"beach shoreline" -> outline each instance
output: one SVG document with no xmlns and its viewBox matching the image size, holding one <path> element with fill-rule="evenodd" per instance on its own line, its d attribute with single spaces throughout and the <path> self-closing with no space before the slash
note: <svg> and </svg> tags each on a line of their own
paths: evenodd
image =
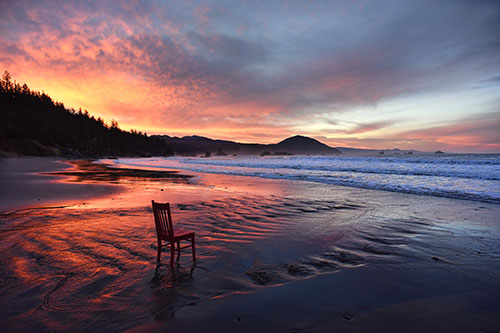
<svg viewBox="0 0 500 333">
<path fill-rule="evenodd" d="M 184 177 L 148 177 L 134 172 L 111 177 L 98 170 L 89 175 L 89 169 L 73 170 L 53 159 L 27 158 L 1 162 L 3 179 L 9 179 L 9 186 L 2 189 L 2 211 L 15 212 L 2 217 L 2 250 L 3 278 L 10 281 L 1 291 L 6 301 L 14 301 L 13 309 L 2 313 L 2 326 L 12 329 L 91 329 L 95 327 L 139 331 L 159 331 L 167 329 L 199 330 L 203 328 L 224 331 L 247 331 L 259 329 L 322 331 L 329 329 L 344 331 L 377 330 L 382 331 L 444 331 L 493 331 L 499 328 L 499 273 L 497 263 L 500 247 L 499 205 L 488 203 L 326 185 L 315 183 L 234 176 L 190 173 Z M 195 266 L 185 254 L 174 270 L 162 264 L 158 271 L 155 262 L 155 237 L 150 206 L 151 199 L 172 202 L 175 221 L 195 230 L 198 236 L 199 258 Z M 62 318 L 71 306 L 81 307 L 83 312 L 76 316 L 77 322 Z M 73 253 L 55 260 L 45 248 Z M 85 313 L 100 316 L 101 321 L 82 322 Z M 76 227 L 83 225 L 77 244 L 70 240 Z M 61 172 L 54 176 L 29 176 L 34 172 Z M 72 272 L 78 268 L 88 272 L 83 276 Z M 30 293 L 21 297 L 20 289 L 28 287 Z M 13 192 L 25 183 L 25 192 Z M 37 194 L 43 197 L 42 205 L 38 205 Z M 36 314 L 25 323 L 27 313 Z M 86 175 L 75 182 L 78 172 Z"/>
</svg>

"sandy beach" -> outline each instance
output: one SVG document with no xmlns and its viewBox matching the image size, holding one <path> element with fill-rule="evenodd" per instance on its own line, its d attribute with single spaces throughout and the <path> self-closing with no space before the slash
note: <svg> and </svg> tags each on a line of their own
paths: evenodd
<svg viewBox="0 0 500 333">
<path fill-rule="evenodd" d="M 177 329 L 183 331 L 253 332 L 257 330 L 284 332 L 364 331 L 387 332 L 494 332 L 500 330 L 500 208 L 499 204 L 345 187 L 311 182 L 175 171 L 112 169 L 86 161 L 62 161 L 45 158 L 0 159 L 0 261 L 1 297 L 0 326 L 6 331 L 164 331 Z M 156 264 L 156 240 L 150 200 L 172 202 L 174 223 L 196 232 L 197 260 L 194 264 L 189 251 L 184 252 L 174 268 L 168 267 L 168 253 L 164 252 L 161 266 Z"/>
</svg>

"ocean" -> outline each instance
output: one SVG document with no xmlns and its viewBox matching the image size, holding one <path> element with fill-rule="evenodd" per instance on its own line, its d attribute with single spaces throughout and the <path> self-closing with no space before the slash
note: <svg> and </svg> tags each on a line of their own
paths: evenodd
<svg viewBox="0 0 500 333">
<path fill-rule="evenodd" d="M 120 167 L 132 167 L 186 170 L 196 172 L 306 181 L 360 188 L 426 195 L 496 203 L 500 203 L 500 154 L 465 154 L 425 155 L 405 155 L 362 157 L 336 156 L 272 156 L 268 157 L 252 156 L 214 157 L 209 158 L 181 157 L 124 158 L 104 161 Z"/>
</svg>

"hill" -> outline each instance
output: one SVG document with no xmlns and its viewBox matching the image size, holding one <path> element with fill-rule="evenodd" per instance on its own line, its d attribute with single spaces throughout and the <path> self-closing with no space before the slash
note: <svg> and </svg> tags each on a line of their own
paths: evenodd
<svg viewBox="0 0 500 333">
<path fill-rule="evenodd" d="M 317 140 L 303 136 L 297 135 L 286 139 L 273 146 L 274 151 L 282 151 L 291 153 L 296 154 L 333 154 L 337 155 L 342 153 L 335 148 L 330 147 L 327 145 L 322 143 Z"/>
<path fill-rule="evenodd" d="M 213 154 L 219 151 L 222 151 L 227 154 L 250 155 L 256 155 L 267 154 L 267 155 L 284 153 L 297 154 L 332 154 L 337 155 L 342 153 L 336 149 L 330 147 L 314 139 L 303 136 L 296 136 L 288 138 L 276 144 L 259 144 L 239 143 L 231 141 L 219 140 L 215 140 L 204 137 L 196 136 L 188 136 L 180 138 L 163 135 L 158 137 L 163 139 L 173 152 L 178 155 L 191 156 L 195 156 L 208 153 Z"/>
<path fill-rule="evenodd" d="M 211 154 L 216 153 L 219 149 L 228 154 L 258 154 L 260 144 L 244 144 L 231 141 L 221 140 L 214 140 L 209 138 L 198 136 L 186 136 L 181 138 L 177 137 L 171 137 L 167 135 L 156 136 L 162 139 L 167 145 L 176 155 L 191 156 L 195 156 L 209 152 Z"/>
</svg>

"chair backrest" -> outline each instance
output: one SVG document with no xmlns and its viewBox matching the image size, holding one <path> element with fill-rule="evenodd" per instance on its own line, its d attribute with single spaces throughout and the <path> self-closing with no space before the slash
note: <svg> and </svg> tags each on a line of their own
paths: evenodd
<svg viewBox="0 0 500 333">
<path fill-rule="evenodd" d="M 171 215 L 170 207 L 169 203 L 157 203 L 152 199 L 152 204 L 157 234 L 160 239 L 168 240 L 173 238 L 174 234 Z"/>
</svg>

